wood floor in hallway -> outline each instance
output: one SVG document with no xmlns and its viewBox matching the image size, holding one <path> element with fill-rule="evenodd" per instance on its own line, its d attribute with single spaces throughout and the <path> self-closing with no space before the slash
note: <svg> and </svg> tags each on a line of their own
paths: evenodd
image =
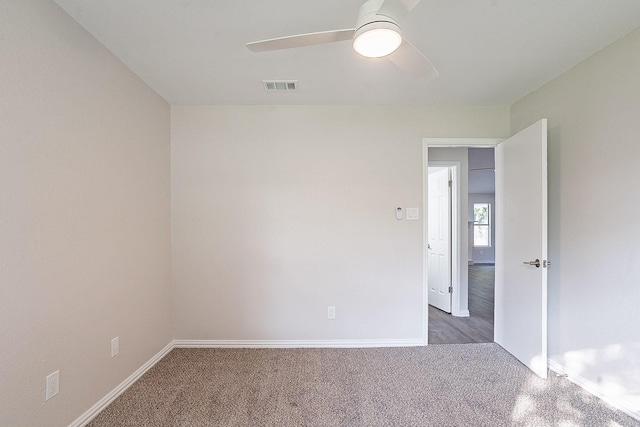
<svg viewBox="0 0 640 427">
<path fill-rule="evenodd" d="M 494 282 L 495 270 L 494 265 L 481 265 L 477 264 L 469 266 L 469 317 L 455 317 L 429 305 L 429 321 L 428 325 L 429 333 L 428 340 L 429 344 L 449 344 L 482 343 L 493 342 L 494 330 Z"/>
</svg>

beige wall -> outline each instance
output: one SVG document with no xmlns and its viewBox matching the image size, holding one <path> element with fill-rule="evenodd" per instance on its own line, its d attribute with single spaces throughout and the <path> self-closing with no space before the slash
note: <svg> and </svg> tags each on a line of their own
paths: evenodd
<svg viewBox="0 0 640 427">
<path fill-rule="evenodd" d="M 63 426 L 72 422 L 169 343 L 172 339 L 170 293 L 170 107 L 51 1 L 14 0 L 0 2 L 0 404 L 0 426 Z M 45 375 L 60 369 L 60 394 L 45 402 Z M 120 357 L 111 360 L 109 342 L 115 335 L 120 337 Z"/>
<path fill-rule="evenodd" d="M 640 418 L 640 317 L 638 309 L 640 298 L 640 250 L 637 242 L 640 229 L 640 192 L 637 187 L 640 177 L 637 164 L 640 155 L 640 30 L 636 30 L 512 106 L 512 132 L 517 131 L 542 118 L 548 118 L 549 196 L 549 257 L 553 264 L 549 271 L 549 350 L 552 360 L 583 380 L 597 392 L 610 397 L 634 411 Z"/>
<path fill-rule="evenodd" d="M 508 135 L 509 117 L 508 108 L 445 108 L 374 106 L 299 106 L 291 107 L 241 106 L 233 107 L 172 107 L 172 266 L 175 339 L 211 340 L 323 340 L 349 342 L 356 340 L 423 340 L 423 320 L 422 221 L 396 221 L 395 207 L 419 207 L 422 213 L 422 137 L 499 137 Z M 328 305 L 336 306 L 336 320 L 327 320 Z"/>
</svg>

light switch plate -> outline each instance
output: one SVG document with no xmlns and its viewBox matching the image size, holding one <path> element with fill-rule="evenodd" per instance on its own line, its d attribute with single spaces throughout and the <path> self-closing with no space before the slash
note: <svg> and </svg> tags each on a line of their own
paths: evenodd
<svg viewBox="0 0 640 427">
<path fill-rule="evenodd" d="M 407 208 L 406 211 L 406 219 L 409 220 L 419 220 L 419 208 Z"/>
</svg>

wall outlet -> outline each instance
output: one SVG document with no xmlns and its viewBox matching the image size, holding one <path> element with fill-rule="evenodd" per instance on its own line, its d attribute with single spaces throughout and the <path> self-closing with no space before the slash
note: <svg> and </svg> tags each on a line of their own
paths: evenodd
<svg viewBox="0 0 640 427">
<path fill-rule="evenodd" d="M 45 400 L 48 400 L 59 393 L 59 370 L 49 374 L 46 378 L 46 393 Z"/>
<path fill-rule="evenodd" d="M 119 337 L 116 337 L 111 340 L 111 358 L 118 356 L 119 352 Z"/>
<path fill-rule="evenodd" d="M 328 319 L 335 319 L 336 315 L 336 311 L 335 306 L 328 306 L 327 315 Z"/>
</svg>

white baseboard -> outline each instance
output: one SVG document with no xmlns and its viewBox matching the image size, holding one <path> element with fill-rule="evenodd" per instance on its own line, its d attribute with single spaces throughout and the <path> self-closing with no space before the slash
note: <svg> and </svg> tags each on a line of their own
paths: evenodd
<svg viewBox="0 0 640 427">
<path fill-rule="evenodd" d="M 631 406 L 623 400 L 617 397 L 608 395 L 598 384 L 586 379 L 575 372 L 571 372 L 557 362 L 550 359 L 548 361 L 549 369 L 561 375 L 565 375 L 568 380 L 582 388 L 589 393 L 611 405 L 619 410 L 640 421 L 640 409 Z"/>
<path fill-rule="evenodd" d="M 175 347 L 173 341 L 168 344 L 148 361 L 120 384 L 77 419 L 68 426 L 71 427 L 82 427 L 86 425 L 119 396 L 145 373 L 159 361 Z"/>
<path fill-rule="evenodd" d="M 453 313 L 452 314 L 453 316 L 458 317 L 470 317 L 470 313 L 469 310 L 460 310 L 459 312 Z"/>
<path fill-rule="evenodd" d="M 398 347 L 425 346 L 424 340 L 420 338 L 414 339 L 386 340 L 174 340 L 174 347 L 179 348 L 356 348 L 379 347 Z"/>
</svg>

